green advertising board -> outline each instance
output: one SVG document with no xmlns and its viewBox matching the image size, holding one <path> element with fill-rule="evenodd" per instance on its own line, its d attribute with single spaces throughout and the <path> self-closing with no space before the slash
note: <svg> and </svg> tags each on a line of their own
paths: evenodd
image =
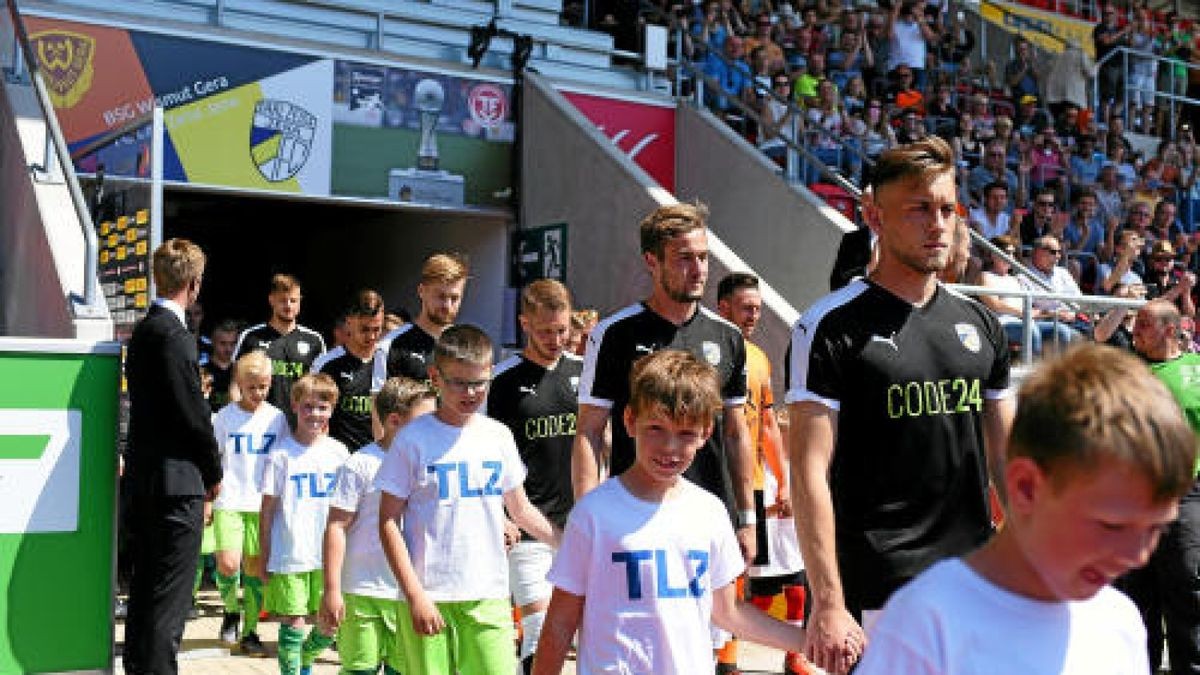
<svg viewBox="0 0 1200 675">
<path fill-rule="evenodd" d="M 119 344 L 65 340 L 0 338 L 0 467 L 0 642 L 0 673 L 46 673 L 76 671 L 109 671 L 112 666 L 113 625 L 112 616 L 116 471 L 117 396 L 119 389 Z"/>
</svg>

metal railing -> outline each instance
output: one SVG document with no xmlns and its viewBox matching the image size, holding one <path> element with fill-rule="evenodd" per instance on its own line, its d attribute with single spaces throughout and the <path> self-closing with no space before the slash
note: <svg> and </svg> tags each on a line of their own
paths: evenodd
<svg viewBox="0 0 1200 675">
<path fill-rule="evenodd" d="M 1032 345 L 1033 332 L 1035 328 L 1033 314 L 1035 300 L 1056 300 L 1070 303 L 1078 308 L 1088 307 L 1109 308 L 1124 307 L 1128 309 L 1137 309 L 1146 304 L 1146 300 L 1089 295 L 1079 295 L 1027 290 L 1009 290 L 978 286 L 954 284 L 949 287 L 959 292 L 976 297 L 984 296 L 1015 297 L 1022 299 L 1022 361 L 1027 365 L 1031 364 L 1034 356 Z"/>
<path fill-rule="evenodd" d="M 28 73 L 29 84 L 33 87 L 46 129 L 47 143 L 40 173 L 47 174 L 56 161 L 68 190 L 84 238 L 83 291 L 82 305 L 71 303 L 76 317 L 101 315 L 104 304 L 98 293 L 97 278 L 99 245 L 90 212 L 76 176 L 70 152 L 43 79 L 22 18 L 16 4 L 16 0 L 5 0 L 14 33 L 14 81 L 23 81 L 21 69 Z"/>
<path fill-rule="evenodd" d="M 1192 74 L 1180 78 L 1176 72 L 1176 68 L 1182 66 L 1188 71 L 1200 71 L 1200 65 L 1180 59 L 1159 55 L 1118 45 L 1096 63 L 1098 78 L 1103 77 L 1102 70 L 1115 59 L 1119 59 L 1121 71 L 1120 76 L 1121 88 L 1120 100 L 1122 116 L 1126 121 L 1127 129 L 1133 130 L 1133 124 L 1129 113 L 1131 88 L 1129 84 L 1132 59 L 1141 59 L 1154 61 L 1156 76 L 1148 93 L 1152 100 L 1164 99 L 1171 102 L 1166 106 L 1169 112 L 1169 129 L 1173 130 L 1177 128 L 1180 104 L 1188 104 L 1200 107 L 1200 100 L 1176 93 L 1178 84 L 1182 81 L 1185 87 Z M 1098 79 L 1093 88 L 1093 109 L 1100 112 L 1102 104 Z M 1161 80 L 1160 72 L 1163 67 L 1169 71 L 1168 86 L 1166 90 L 1159 89 L 1158 84 Z"/>
</svg>

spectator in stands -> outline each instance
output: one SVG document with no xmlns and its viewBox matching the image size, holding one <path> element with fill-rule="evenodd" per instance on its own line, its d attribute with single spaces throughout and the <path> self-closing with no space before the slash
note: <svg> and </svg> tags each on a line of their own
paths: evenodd
<svg viewBox="0 0 1200 675">
<path fill-rule="evenodd" d="M 1023 345 L 1024 330 L 1023 326 L 1024 304 L 1022 298 L 1015 296 L 980 295 L 979 300 L 996 314 L 1007 336 L 1009 343 Z M 981 277 L 980 286 L 1005 291 L 1027 290 L 1017 276 L 1013 275 L 1011 266 L 1007 259 L 989 252 L 985 257 L 989 262 Z M 1056 321 L 1034 319 L 1031 337 L 1032 354 L 1041 356 L 1043 337 L 1064 345 L 1075 338 L 1068 327 Z M 990 241 L 1007 256 L 1015 259 L 1018 254 L 1017 239 L 1011 236 L 999 236 Z"/>
<path fill-rule="evenodd" d="M 1081 134 L 1080 121 L 1079 123 L 1080 112 L 1080 108 L 1071 103 L 1066 103 L 1061 108 L 1059 114 L 1055 116 L 1054 124 L 1054 128 L 1057 135 L 1062 138 L 1075 138 Z"/>
<path fill-rule="evenodd" d="M 984 143 L 975 136 L 974 121 L 973 115 L 967 111 L 959 114 L 957 127 L 958 132 L 952 144 L 960 167 L 976 168 L 981 162 L 984 151 Z"/>
<path fill-rule="evenodd" d="M 1125 152 L 1126 159 L 1133 160 L 1134 151 L 1131 144 L 1125 135 L 1126 131 L 1125 120 L 1122 114 L 1114 111 L 1107 121 L 1107 130 L 1104 140 L 1104 147 L 1110 147 L 1115 144 L 1123 147 Z"/>
<path fill-rule="evenodd" d="M 1144 133 L 1153 133 L 1154 108 L 1156 83 L 1157 63 L 1153 57 L 1130 54 L 1129 61 L 1129 76 L 1127 84 L 1129 100 L 1132 107 L 1130 113 L 1133 117 L 1133 127 Z M 1129 47 L 1137 52 L 1154 55 L 1161 51 L 1145 12 L 1134 12 L 1128 39 Z"/>
<path fill-rule="evenodd" d="M 694 39 L 709 50 L 720 52 L 724 49 L 724 43 L 728 37 L 735 34 L 729 14 L 722 11 L 720 0 L 710 0 L 704 6 L 704 10 L 700 20 L 692 22 L 691 32 Z"/>
<path fill-rule="evenodd" d="M 1072 189 L 1094 187 L 1098 181 L 1101 170 L 1105 163 L 1104 156 L 1095 150 L 1095 139 L 1091 136 L 1081 136 L 1075 150 L 1070 156 L 1069 160 L 1070 178 Z"/>
<path fill-rule="evenodd" d="M 936 85 L 936 94 L 927 108 L 927 115 L 933 132 L 951 143 L 958 134 L 958 121 L 960 112 L 953 102 L 953 89 L 951 84 L 947 82 L 941 82 Z"/>
<path fill-rule="evenodd" d="M 925 14 L 925 0 L 899 0 L 893 2 L 892 10 L 887 16 L 887 32 L 892 40 L 887 67 L 893 72 L 901 66 L 908 66 L 914 78 L 913 84 L 917 90 L 924 91 L 926 86 L 926 79 L 927 48 L 929 43 L 936 43 L 939 38 L 937 31 L 929 22 Z"/>
<path fill-rule="evenodd" d="M 1075 204 L 1069 215 L 1064 234 L 1064 243 L 1071 252 L 1088 254 L 1092 257 L 1083 258 L 1082 268 L 1085 272 L 1084 278 L 1094 279 L 1096 258 L 1105 239 L 1106 222 L 1100 220 L 1097 200 L 1094 191 L 1088 187 L 1072 194 Z M 1113 220 L 1110 227 L 1115 231 L 1119 221 Z"/>
<path fill-rule="evenodd" d="M 1065 105 L 1073 105 L 1077 110 L 1087 108 L 1089 104 L 1087 85 L 1096 74 L 1096 67 L 1094 61 L 1083 49 L 1077 39 L 1069 38 L 1063 52 L 1055 57 L 1045 78 L 1045 99 L 1056 118 L 1060 116 Z"/>
<path fill-rule="evenodd" d="M 912 110 L 923 114 L 925 106 L 924 95 L 914 83 L 915 79 L 914 70 L 906 65 L 901 65 L 893 71 L 892 76 L 891 101 L 896 108 L 903 110 Z"/>
<path fill-rule="evenodd" d="M 1006 66 L 1004 72 L 1004 78 L 1010 97 L 1014 101 L 1019 101 L 1028 96 L 1034 97 L 1035 101 L 1040 94 L 1040 83 L 1042 76 L 1042 68 L 1036 61 L 1033 45 L 1025 38 L 1017 36 L 1015 40 L 1015 56 Z"/>
<path fill-rule="evenodd" d="M 842 138 L 847 128 L 847 120 L 842 109 L 839 94 L 833 83 L 828 80 L 821 80 L 819 87 L 817 104 L 808 109 L 806 124 L 809 134 L 809 146 L 821 161 L 834 168 L 842 167 L 844 159 L 842 145 Z"/>
<path fill-rule="evenodd" d="M 939 37 L 935 49 L 939 70 L 943 74 L 955 79 L 962 73 L 970 68 L 970 55 L 975 47 L 976 37 L 973 31 L 966 25 L 964 13 L 960 10 L 953 14 L 949 24 Z"/>
<path fill-rule="evenodd" d="M 1150 260 L 1145 277 L 1146 295 L 1147 299 L 1161 299 L 1174 303 L 1185 317 L 1195 317 L 1195 306 L 1192 296 L 1192 291 L 1195 286 L 1196 276 L 1193 272 L 1187 271 L 1177 264 L 1174 247 L 1167 240 L 1156 240 L 1151 247 Z"/>
<path fill-rule="evenodd" d="M 898 144 L 905 145 L 916 142 L 923 139 L 928 135 L 926 127 L 922 118 L 915 110 L 909 109 L 901 112 L 901 124 L 897 136 Z"/>
<path fill-rule="evenodd" d="M 877 159 L 882 152 L 896 146 L 898 142 L 893 128 L 888 122 L 888 118 L 881 99 L 872 97 L 867 104 L 860 139 L 860 146 L 865 154 L 872 160 Z"/>
<path fill-rule="evenodd" d="M 1068 170 L 1068 157 L 1059 139 L 1052 128 L 1045 128 L 1034 134 L 1032 146 L 1027 158 L 1023 158 L 1020 169 L 1023 173 L 1028 166 L 1029 184 L 1030 188 L 1035 190 L 1044 187 L 1063 188 Z"/>
<path fill-rule="evenodd" d="M 801 27 L 794 32 L 794 41 L 798 55 L 805 58 L 815 53 L 825 53 L 827 49 L 826 37 L 820 26 L 815 19 L 815 11 L 804 11 L 805 18 Z M 812 20 L 808 18 L 811 14 Z"/>
<path fill-rule="evenodd" d="M 810 59 L 814 54 L 793 66 L 793 100 L 799 105 L 806 108 L 816 103 L 818 85 L 822 78 L 813 74 L 810 65 Z"/>
<path fill-rule="evenodd" d="M 1183 131 L 1181 144 L 1183 157 L 1187 160 L 1184 167 L 1187 177 L 1184 181 L 1181 197 L 1182 215 L 1186 228 L 1193 233 L 1197 231 L 1200 220 L 1200 165 L 1200 148 L 1193 139 L 1190 127 Z"/>
<path fill-rule="evenodd" d="M 1094 340 L 1122 349 L 1133 351 L 1133 339 L 1132 334 L 1136 313 L 1125 307 L 1114 307 L 1107 312 L 1096 324 L 1093 331 Z M 1141 284 L 1127 285 L 1118 283 L 1113 287 L 1112 296 L 1121 298 L 1143 300 L 1145 296 L 1145 289 Z"/>
<path fill-rule="evenodd" d="M 1109 144 L 1107 159 L 1115 168 L 1118 179 L 1119 188 L 1126 193 L 1133 189 L 1138 178 L 1137 172 L 1132 163 L 1128 161 L 1128 152 L 1125 145 L 1120 143 Z"/>
<path fill-rule="evenodd" d="M 1147 238 L 1151 243 L 1159 241 L 1168 241 L 1178 248 L 1183 245 L 1182 239 L 1185 233 L 1177 218 L 1177 208 L 1173 201 L 1163 199 L 1154 207 L 1153 218 L 1148 229 Z"/>
<path fill-rule="evenodd" d="M 827 60 L 830 76 L 839 87 L 844 89 L 852 78 L 861 76 L 867 71 L 874 67 L 874 55 L 868 42 L 862 38 L 862 34 L 856 31 L 843 31 L 838 48 L 829 52 Z M 853 12 L 848 12 L 846 16 L 859 16 Z"/>
<path fill-rule="evenodd" d="M 1038 99 L 1036 95 L 1025 94 L 1017 98 L 1019 106 L 1012 121 L 1013 125 L 1022 135 L 1027 137 L 1033 135 L 1037 130 L 1051 126 L 1050 119 L 1046 112 L 1038 107 Z"/>
<path fill-rule="evenodd" d="M 1005 115 L 998 115 L 996 119 L 994 128 L 995 134 L 993 141 L 1004 145 L 1006 149 L 1006 164 L 1016 165 L 1020 159 L 1023 137 L 1015 132 L 1013 120 Z"/>
<path fill-rule="evenodd" d="M 888 85 L 886 79 L 892 46 L 892 41 L 887 28 L 887 17 L 882 11 L 874 11 L 870 16 L 867 26 L 866 39 L 875 59 L 875 67 L 868 72 L 868 86 L 873 95 L 880 94 L 885 91 Z"/>
<path fill-rule="evenodd" d="M 1146 182 L 1149 189 L 1158 191 L 1162 197 L 1173 200 L 1178 192 L 1184 185 L 1185 178 L 1182 165 L 1182 159 L 1178 144 L 1171 140 L 1165 139 L 1157 145 L 1156 155 L 1143 166 L 1141 173 Z"/>
<path fill-rule="evenodd" d="M 1030 272 L 1049 287 L 1052 294 L 1083 296 L 1076 281 L 1066 268 L 1058 264 L 1064 253 L 1061 241 L 1053 235 L 1044 235 L 1034 240 Z M 1053 326 L 1053 331 L 1048 337 L 1043 331 L 1043 343 L 1052 340 L 1060 345 L 1080 339 L 1082 330 L 1086 331 L 1090 329 L 1080 320 L 1077 310 L 1064 301 L 1045 298 L 1035 298 L 1033 302 L 1033 318 L 1040 322 L 1050 322 Z M 1019 280 L 1027 290 L 1042 291 L 1038 285 L 1023 277 Z"/>
<path fill-rule="evenodd" d="M 969 194 L 973 201 L 981 201 L 984 188 L 991 183 L 1000 182 L 1006 186 L 1010 197 L 1015 198 L 1018 204 L 1024 203 L 1023 195 L 1020 194 L 1017 175 L 1006 166 L 1007 151 L 1002 142 L 992 141 L 987 144 L 981 165 L 972 170 L 969 175 L 967 183 Z"/>
<path fill-rule="evenodd" d="M 1192 33 L 1184 28 L 1182 17 L 1172 11 L 1168 17 L 1166 34 L 1162 36 L 1161 51 L 1162 55 L 1171 61 L 1160 68 L 1158 74 L 1158 89 L 1161 94 L 1180 96 L 1187 95 L 1189 72 L 1187 63 L 1194 49 L 1195 37 Z M 1158 106 L 1159 116 L 1158 130 L 1163 131 L 1166 120 L 1178 118 L 1180 105 L 1171 99 L 1163 97 Z M 1174 115 L 1167 114 L 1174 111 Z"/>
<path fill-rule="evenodd" d="M 1051 189 L 1043 189 L 1038 191 L 1033 202 L 1033 209 L 1025 215 L 1020 225 L 1021 241 L 1024 246 L 1033 246 L 1038 239 L 1047 235 L 1052 235 L 1065 229 L 1065 221 L 1059 219 L 1057 199 L 1055 191 Z"/>
<path fill-rule="evenodd" d="M 769 73 L 784 68 L 786 64 L 785 56 L 782 47 L 776 43 L 772 36 L 774 30 L 770 13 L 762 12 L 755 18 L 755 32 L 753 36 L 746 38 L 744 45 L 747 51 L 753 55 L 760 47 L 764 52 L 764 56 Z"/>
<path fill-rule="evenodd" d="M 1110 262 L 1101 262 L 1098 272 L 1096 292 L 1107 294 L 1114 294 L 1119 285 L 1130 286 L 1144 286 L 1139 270 L 1143 270 L 1141 262 L 1141 254 L 1144 243 L 1140 235 L 1134 230 L 1123 230 L 1120 235 L 1114 257 Z"/>
<path fill-rule="evenodd" d="M 752 75 L 749 67 L 742 59 L 742 46 L 741 39 L 731 35 L 724 40 L 724 58 L 719 57 L 718 53 L 710 50 L 706 56 L 702 68 L 704 74 L 717 81 L 720 91 L 712 92 L 710 87 L 706 87 L 707 104 L 728 121 L 735 122 L 740 115 L 740 110 L 732 100 L 736 99 L 748 103 L 752 102 Z"/>
<path fill-rule="evenodd" d="M 862 116 L 868 97 L 863 77 L 856 75 L 848 81 L 843 89 L 842 98 L 842 102 L 847 114 Z"/>
<path fill-rule="evenodd" d="M 1134 201 L 1129 204 L 1127 219 L 1118 227 L 1118 234 L 1127 230 L 1131 230 L 1137 233 L 1143 244 L 1143 252 L 1148 254 L 1148 249 L 1150 234 L 1150 225 L 1152 218 L 1152 208 L 1148 203 L 1140 201 Z M 1145 277 L 1145 256 L 1135 264 L 1135 269 L 1141 276 Z"/>
<path fill-rule="evenodd" d="M 798 124 L 801 132 L 803 131 L 803 117 L 794 106 L 788 104 L 788 96 L 791 83 L 786 73 L 781 70 L 772 77 L 772 89 L 775 95 L 762 97 L 759 111 L 762 121 L 759 138 L 759 148 L 769 157 L 782 166 L 786 164 L 787 145 L 784 139 L 796 141 L 793 124 Z"/>
<path fill-rule="evenodd" d="M 1115 164 L 1106 160 L 1100 170 L 1094 190 L 1096 195 L 1102 219 L 1106 222 L 1111 218 L 1117 218 L 1119 222 L 1125 218 L 1124 196 L 1119 184 L 1119 179 Z"/>
<path fill-rule="evenodd" d="M 1123 61 L 1118 56 L 1104 60 L 1114 49 L 1129 45 L 1129 37 L 1132 31 L 1132 25 L 1120 26 L 1118 9 L 1115 4 L 1110 4 L 1102 10 L 1102 22 L 1097 24 L 1093 30 L 1093 42 L 1097 61 L 1101 62 L 1098 85 L 1101 102 L 1101 117 L 1107 122 L 1112 102 L 1118 98 L 1123 77 Z"/>
<path fill-rule="evenodd" d="M 755 98 L 760 104 L 763 98 L 772 88 L 772 80 L 773 74 L 777 68 L 772 68 L 768 60 L 765 49 L 760 46 L 750 50 L 750 64 Z"/>
<path fill-rule="evenodd" d="M 1012 225 L 1011 216 L 1008 211 L 1009 203 L 1008 187 L 1002 182 L 997 181 L 988 184 L 983 191 L 983 205 L 970 210 L 968 220 L 970 227 L 989 240 L 1005 235 L 1009 235 Z"/>
<path fill-rule="evenodd" d="M 982 92 L 977 92 L 970 97 L 968 109 L 974 119 L 975 136 L 979 139 L 986 141 L 994 137 L 995 118 L 991 110 L 988 96 Z"/>
</svg>

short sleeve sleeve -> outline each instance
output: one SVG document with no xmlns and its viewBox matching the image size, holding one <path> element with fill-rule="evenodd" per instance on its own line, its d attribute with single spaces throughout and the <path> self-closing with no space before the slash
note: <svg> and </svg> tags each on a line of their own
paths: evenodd
<svg viewBox="0 0 1200 675">
<path fill-rule="evenodd" d="M 1010 384 L 1011 355 L 1008 345 L 1007 336 L 996 318 L 984 309 L 981 313 L 985 322 L 985 327 L 994 351 L 995 357 L 984 386 L 984 396 L 988 399 L 999 399 L 1008 397 L 1011 393 Z"/>
<path fill-rule="evenodd" d="M 786 402 L 816 401 L 836 411 L 840 408 L 841 392 L 840 386 L 843 381 L 841 357 L 838 342 L 827 335 L 822 324 L 802 316 L 793 329 L 788 367 L 790 387 L 786 395 Z"/>
<path fill-rule="evenodd" d="M 740 335 L 736 335 L 732 345 L 732 370 L 729 378 L 722 386 L 722 397 L 726 406 L 744 405 L 747 397 L 747 357 L 744 339 Z"/>
<path fill-rule="evenodd" d="M 359 471 L 357 471 L 353 461 L 347 461 L 337 471 L 330 500 L 330 506 L 347 512 L 357 512 L 362 499 L 369 490 L 370 486 L 364 475 Z"/>
<path fill-rule="evenodd" d="M 284 495 L 287 477 L 287 451 L 280 450 L 271 453 L 264 464 L 259 483 L 259 490 L 262 495 L 277 497 Z"/>
<path fill-rule="evenodd" d="M 382 491 L 402 499 L 408 499 L 415 487 L 412 466 L 416 448 L 398 438 L 393 441 L 393 446 L 386 455 L 384 460 L 375 478 L 375 487 Z"/>
<path fill-rule="evenodd" d="M 572 511 L 565 528 L 561 543 L 547 576 L 547 581 L 564 591 L 580 596 L 586 596 L 588 582 L 593 540 L 589 514 L 582 510 Z"/>
<path fill-rule="evenodd" d="M 588 337 L 588 346 L 584 356 L 584 362 L 579 387 L 579 403 L 606 408 L 611 408 L 620 395 L 622 369 L 615 361 L 613 341 L 606 338 L 606 332 L 595 330 Z"/>
<path fill-rule="evenodd" d="M 527 474 L 527 469 L 521 459 L 514 439 L 510 430 L 499 423 L 495 424 L 503 433 L 503 440 L 501 444 L 501 451 L 503 458 L 503 470 L 501 480 L 501 491 L 507 492 L 523 485 Z"/>
<path fill-rule="evenodd" d="M 709 521 L 715 525 L 716 535 L 713 542 L 711 569 L 712 589 L 716 590 L 734 582 L 745 570 L 745 563 L 734 531 L 725 511 L 721 509 L 713 514 Z"/>
</svg>

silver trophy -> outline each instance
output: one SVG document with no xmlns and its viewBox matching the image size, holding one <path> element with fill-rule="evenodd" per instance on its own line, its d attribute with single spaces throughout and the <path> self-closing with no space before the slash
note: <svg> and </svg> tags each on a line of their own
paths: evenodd
<svg viewBox="0 0 1200 675">
<path fill-rule="evenodd" d="M 420 134 L 417 163 L 417 169 L 432 171 L 438 170 L 439 162 L 436 134 L 436 129 L 445 99 L 444 89 L 438 81 L 433 79 L 423 79 L 418 82 L 415 88 L 415 106 L 419 112 Z"/>
</svg>

